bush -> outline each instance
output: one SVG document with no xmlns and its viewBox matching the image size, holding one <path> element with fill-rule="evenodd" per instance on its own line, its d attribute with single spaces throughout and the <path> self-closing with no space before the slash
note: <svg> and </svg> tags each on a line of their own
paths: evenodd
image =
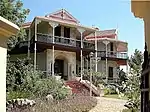
<svg viewBox="0 0 150 112">
<path fill-rule="evenodd" d="M 123 109 L 122 112 L 138 112 L 138 110 L 127 109 Z"/>
<path fill-rule="evenodd" d="M 20 98 L 28 98 L 32 96 L 32 93 L 31 95 L 28 91 L 28 93 L 24 91 L 20 92 L 22 91 L 10 91 L 12 92 L 7 92 L 6 96 L 7 100 L 10 100 Z"/>
<path fill-rule="evenodd" d="M 65 87 L 62 81 L 59 81 L 54 78 L 50 77 L 49 77 L 45 79 L 42 79 L 38 80 L 35 84 L 34 91 L 33 93 L 38 97 L 44 97 L 48 95 L 49 94 L 50 94 L 56 99 L 62 99 L 66 97 L 68 94 L 69 96 L 69 89 Z"/>
<path fill-rule="evenodd" d="M 7 67 L 7 71 L 6 82 L 7 92 L 14 91 L 22 91 L 31 92 L 34 86 L 36 81 L 39 80 L 42 75 L 43 75 L 41 71 L 38 70 L 34 71 L 33 64 L 30 63 L 29 60 L 25 59 L 18 59 L 14 62 L 10 62 L 8 57 Z"/>
<path fill-rule="evenodd" d="M 107 85 L 104 90 L 104 95 L 113 94 L 117 94 L 116 87 L 112 85 Z"/>
<path fill-rule="evenodd" d="M 96 72 L 92 71 L 92 82 L 97 88 L 99 84 L 105 84 L 104 78 L 105 80 L 105 74 L 100 72 Z M 90 81 L 90 71 L 85 70 L 83 75 L 83 79 L 86 80 Z"/>
<path fill-rule="evenodd" d="M 8 58 L 7 73 L 6 85 L 7 87 L 7 99 L 20 98 L 31 98 L 44 97 L 49 94 L 54 95 L 52 96 L 56 99 L 62 99 L 66 97 L 69 93 L 69 89 L 65 87 L 62 81 L 59 81 L 54 78 L 50 77 L 44 78 L 44 77 L 43 73 L 39 70 L 34 70 L 33 64 L 30 63 L 30 60 L 26 59 L 18 59 L 14 62 L 10 62 Z"/>
</svg>

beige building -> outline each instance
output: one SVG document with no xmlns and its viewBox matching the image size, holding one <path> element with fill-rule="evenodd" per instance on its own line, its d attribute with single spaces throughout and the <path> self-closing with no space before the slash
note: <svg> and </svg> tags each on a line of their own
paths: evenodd
<svg viewBox="0 0 150 112">
<path fill-rule="evenodd" d="M 0 91 L 1 89 L 0 98 L 0 105 L 1 103 L 0 110 L 2 112 L 6 112 L 6 65 L 7 49 L 7 41 L 9 37 L 16 34 L 19 29 L 19 27 L 7 20 L 0 16 L 0 72 L 1 70 L 0 74 L 1 72 L 0 79 Z"/>
<path fill-rule="evenodd" d="M 64 9 L 60 10 L 45 16 L 36 16 L 32 22 L 25 23 L 23 26 L 28 34 L 27 37 L 28 37 L 27 41 L 21 42 L 16 46 L 16 48 L 11 51 L 11 59 L 14 60 L 18 57 L 22 58 L 23 57 L 29 57 L 33 60 L 34 68 L 36 69 L 38 68 L 44 72 L 48 75 L 60 75 L 63 79 L 69 80 L 73 78 L 78 75 L 81 76 L 81 81 L 85 70 L 90 68 L 89 55 L 92 51 L 94 54 L 92 59 L 95 59 L 93 69 L 97 72 L 101 72 L 105 74 L 107 80 L 113 81 L 118 79 L 117 68 L 121 65 L 127 65 L 127 42 L 119 41 L 117 35 L 117 30 L 115 29 L 102 31 L 97 28 L 92 27 L 88 27 L 81 25 L 77 19 Z"/>
<path fill-rule="evenodd" d="M 150 52 L 150 1 L 148 0 L 132 0 L 131 3 L 131 11 L 133 12 L 134 16 L 139 18 L 143 19 L 144 23 L 145 33 L 145 45 L 144 58 L 143 69 L 142 73 L 143 71 L 141 78 L 141 88 L 140 86 L 141 90 L 141 112 L 150 112 L 150 75 L 149 77 L 150 73 L 150 62 L 149 64 L 150 60 L 149 54 Z"/>
</svg>

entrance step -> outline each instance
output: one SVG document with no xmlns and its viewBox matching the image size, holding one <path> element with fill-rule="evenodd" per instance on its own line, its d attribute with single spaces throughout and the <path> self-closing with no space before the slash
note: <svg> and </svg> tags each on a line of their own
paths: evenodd
<svg viewBox="0 0 150 112">
<path fill-rule="evenodd" d="M 90 82 L 86 80 L 79 81 L 77 80 L 70 80 L 69 82 L 69 80 L 64 83 L 71 88 L 72 88 L 72 93 L 79 95 L 83 95 L 88 96 L 90 95 Z M 99 92 L 95 86 L 93 84 L 92 87 L 92 95 L 95 96 L 99 96 Z"/>
</svg>

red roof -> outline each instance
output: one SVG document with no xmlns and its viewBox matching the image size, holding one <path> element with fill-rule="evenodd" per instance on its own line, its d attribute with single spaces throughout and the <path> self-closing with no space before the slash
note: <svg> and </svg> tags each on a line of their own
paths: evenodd
<svg viewBox="0 0 150 112">
<path fill-rule="evenodd" d="M 110 29 L 112 30 L 107 30 L 97 31 L 96 36 L 96 38 L 112 38 L 113 39 L 114 38 L 115 40 L 117 33 L 116 35 L 117 30 L 115 29 Z M 86 39 L 91 39 L 95 38 L 94 34 L 91 34 L 87 36 Z"/>
<path fill-rule="evenodd" d="M 69 12 L 64 9 L 60 9 L 62 10 L 59 10 L 53 13 L 47 15 L 44 17 L 51 18 L 61 20 L 62 20 L 75 23 L 78 24 L 79 22 L 76 18 L 72 16 Z"/>
</svg>

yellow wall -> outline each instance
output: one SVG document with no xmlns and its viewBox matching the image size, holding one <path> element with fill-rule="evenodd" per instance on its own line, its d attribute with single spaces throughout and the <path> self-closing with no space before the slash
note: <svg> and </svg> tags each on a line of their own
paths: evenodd
<svg viewBox="0 0 150 112">
<path fill-rule="evenodd" d="M 138 1 L 132 0 L 131 5 L 131 11 L 133 12 L 134 16 L 139 18 L 143 19 L 145 27 L 145 43 L 146 41 L 148 48 L 149 53 L 150 51 L 150 1 L 140 1 L 142 0 Z"/>
<path fill-rule="evenodd" d="M 6 58 L 7 54 L 6 43 L 6 39 L 4 37 L 0 37 L 0 72 L 1 70 L 0 74 L 1 72 L 0 77 L 0 91 L 1 89 L 0 98 L 0 102 L 1 106 L 0 107 L 0 112 L 2 110 L 6 110 L 6 102 L 5 104 L 6 100 Z"/>
<path fill-rule="evenodd" d="M 139 18 L 143 19 L 144 23 L 145 37 L 145 41 L 148 47 L 148 51 L 150 54 L 150 1 L 136 1 L 132 0 L 131 5 L 131 9 L 132 11 L 135 16 L 135 17 L 139 17 Z M 150 97 L 150 93 L 149 91 L 149 95 Z M 150 81 L 149 83 L 150 86 Z M 149 79 L 150 80 L 150 76 Z"/>
<path fill-rule="evenodd" d="M 19 27 L 7 20 L 0 16 L 0 92 L 1 90 L 0 95 L 0 112 L 6 112 L 6 66 L 7 60 L 6 62 L 7 52 L 7 39 L 11 36 L 16 34 L 19 29 Z"/>
</svg>

